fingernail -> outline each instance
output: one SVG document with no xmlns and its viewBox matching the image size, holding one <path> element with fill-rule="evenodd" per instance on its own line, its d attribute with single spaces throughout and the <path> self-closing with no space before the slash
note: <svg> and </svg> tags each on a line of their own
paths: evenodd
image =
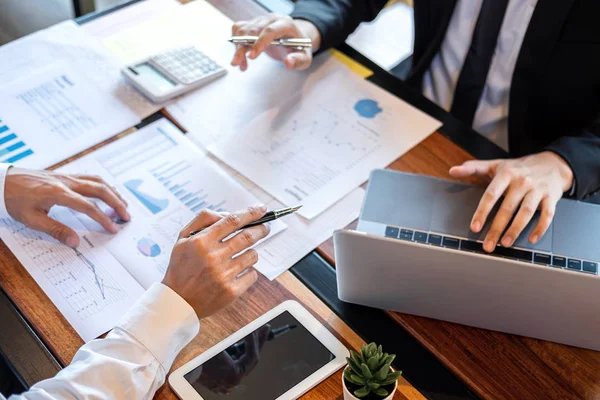
<svg viewBox="0 0 600 400">
<path fill-rule="evenodd" d="M 502 243 L 504 247 L 510 247 L 512 244 L 512 238 L 508 236 L 503 239 Z"/>
<path fill-rule="evenodd" d="M 258 211 L 262 212 L 266 212 L 266 206 L 263 204 L 258 204 L 254 206 Z"/>
<path fill-rule="evenodd" d="M 125 218 L 123 218 L 127 221 L 130 221 L 131 220 L 131 216 L 129 212 L 125 211 Z"/>
<path fill-rule="evenodd" d="M 539 235 L 536 234 L 532 236 L 531 241 L 532 244 L 537 242 L 539 239 Z"/>
<path fill-rule="evenodd" d="M 70 237 L 67 237 L 66 244 L 70 247 L 75 248 L 79 245 L 79 241 L 77 237 L 72 236 L 68 236 Z"/>
<path fill-rule="evenodd" d="M 479 221 L 475 221 L 474 223 L 473 221 L 472 228 L 473 232 L 479 232 L 481 228 L 481 223 Z"/>
<path fill-rule="evenodd" d="M 293 68 L 295 66 L 296 62 L 295 58 L 294 57 L 290 57 L 289 60 L 290 60 L 289 63 L 291 68 Z"/>
</svg>

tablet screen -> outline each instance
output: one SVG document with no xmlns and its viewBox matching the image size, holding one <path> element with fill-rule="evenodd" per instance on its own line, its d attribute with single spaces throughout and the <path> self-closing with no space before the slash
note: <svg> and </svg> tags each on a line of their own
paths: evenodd
<svg viewBox="0 0 600 400">
<path fill-rule="evenodd" d="M 232 399 L 246 400 L 253 399 L 272 400 L 277 398 L 331 361 L 335 356 L 287 311 L 273 319 L 241 340 L 183 376 L 205 400 L 221 399 L 234 400 Z"/>
</svg>

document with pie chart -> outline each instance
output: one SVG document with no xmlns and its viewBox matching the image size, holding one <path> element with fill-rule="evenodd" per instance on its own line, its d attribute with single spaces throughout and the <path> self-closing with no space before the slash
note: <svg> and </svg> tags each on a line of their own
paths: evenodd
<svg viewBox="0 0 600 400">
<path fill-rule="evenodd" d="M 373 169 L 385 167 L 409 150 L 441 126 L 440 122 L 373 84 L 358 77 L 346 69 L 334 69 L 317 84 L 305 89 L 288 100 L 251 120 L 237 132 L 209 146 L 208 150 L 221 160 L 255 183 L 287 206 L 304 204 L 298 213 L 308 219 L 312 219 L 334 204 L 368 179 L 369 174 Z"/>
<path fill-rule="evenodd" d="M 60 172 L 97 175 L 116 188 L 129 204 L 130 222 L 124 223 L 105 203 L 97 202 L 98 206 L 120 226 L 118 234 L 110 234 L 87 216 L 62 207 L 52 207 L 51 216 L 74 229 L 80 236 L 80 247 L 74 249 L 60 243 L 48 235 L 34 231 L 11 219 L 0 219 L 0 236 L 38 284 L 85 341 L 93 339 L 112 328 L 143 292 L 153 284 L 161 280 L 168 266 L 172 250 L 182 229 L 204 208 L 219 212 L 240 210 L 261 202 L 231 177 L 204 152 L 196 147 L 167 119 L 162 119 L 88 154 L 60 168 Z M 283 221 L 270 222 L 271 232 L 267 240 L 288 227 Z M 265 270 L 258 262 L 255 268 Z"/>
<path fill-rule="evenodd" d="M 258 203 L 258 199 L 233 179 L 204 152 L 191 143 L 172 123 L 165 119 L 161 119 L 133 133 L 66 165 L 61 171 L 93 174 L 101 176 L 112 185 L 116 187 L 129 204 L 128 209 L 132 217 L 131 222 L 122 225 L 119 234 L 109 235 L 94 221 L 83 215 L 78 216 L 89 230 L 95 233 L 96 243 L 109 251 L 145 289 L 162 278 L 168 266 L 172 250 L 182 228 L 186 225 L 204 208 L 217 212 L 233 212 Z M 280 220 L 271 222 L 271 237 L 286 228 L 286 224 Z M 113 211 L 99 202 L 108 214 Z"/>
</svg>

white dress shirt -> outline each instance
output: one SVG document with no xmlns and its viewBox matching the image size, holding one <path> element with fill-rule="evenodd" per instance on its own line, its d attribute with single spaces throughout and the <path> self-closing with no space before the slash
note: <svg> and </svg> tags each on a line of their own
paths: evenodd
<svg viewBox="0 0 600 400">
<path fill-rule="evenodd" d="M 538 0 L 509 0 L 506 12 L 484 89 L 474 119 L 472 128 L 505 150 L 509 151 L 508 136 L 509 95 L 513 75 L 519 53 L 530 21 Z M 423 95 L 431 100 L 447 111 L 451 110 L 454 94 L 460 73 L 468 52 L 483 0 L 458 0 L 440 50 L 433 60 L 429 69 L 424 76 L 422 89 Z"/>
<path fill-rule="evenodd" d="M 198 318 L 190 305 L 170 288 L 160 283 L 155 283 L 142 296 L 116 326 L 104 339 L 96 339 L 82 346 L 75 355 L 70 365 L 61 371 L 54 377 L 37 383 L 26 392 L 20 395 L 11 396 L 8 400 L 93 399 L 151 399 L 157 390 L 162 386 L 176 356 L 198 333 L 200 326 Z M 0 218 L 8 217 L 4 199 L 4 181 L 11 164 L 0 164 Z M 0 400 L 6 399 L 0 393 Z"/>
<path fill-rule="evenodd" d="M 11 396 L 8 400 L 93 399 L 150 399 L 165 381 L 165 377 L 177 355 L 199 332 L 199 321 L 192 307 L 172 290 L 163 284 L 157 283 L 148 289 L 121 321 L 104 339 L 96 339 L 82 346 L 75 355 L 70 365 L 61 371 L 54 377 L 37 383 L 26 392 L 20 395 Z M 0 399 L 5 400 L 1 394 Z"/>
</svg>

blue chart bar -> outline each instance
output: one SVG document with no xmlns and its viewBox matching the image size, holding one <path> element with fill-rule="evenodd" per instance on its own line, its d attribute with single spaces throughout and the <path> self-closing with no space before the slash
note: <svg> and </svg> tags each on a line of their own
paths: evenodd
<svg viewBox="0 0 600 400">
<path fill-rule="evenodd" d="M 27 149 L 25 143 L 19 140 L 18 136 L 14 133 L 8 132 L 10 131 L 9 126 L 0 124 L 0 146 L 6 145 L 6 147 L 0 147 L 0 158 L 2 157 L 9 156 L 5 159 L 0 159 L 0 162 L 9 163 L 14 163 L 35 153 L 31 149 Z"/>
<path fill-rule="evenodd" d="M 33 151 L 29 149 L 25 151 L 12 157 L 7 159 L 6 162 L 9 163 L 14 163 L 28 156 L 33 154 Z"/>
<path fill-rule="evenodd" d="M 225 201 L 222 201 L 217 204 L 211 204 L 208 193 L 203 189 L 194 184 L 194 180 L 190 179 L 193 165 L 186 161 L 181 161 L 170 163 L 164 163 L 150 171 L 154 177 L 182 203 L 189 209 L 197 214 L 201 209 L 206 208 L 216 211 L 224 211 Z"/>
<path fill-rule="evenodd" d="M 10 134 L 1 138 L 0 139 L 0 145 L 1 145 L 17 138 L 17 136 L 13 133 L 11 134 Z"/>
<path fill-rule="evenodd" d="M 1 157 L 13 151 L 25 146 L 25 143 L 21 141 L 12 145 L 0 150 L 0 157 Z"/>
</svg>

